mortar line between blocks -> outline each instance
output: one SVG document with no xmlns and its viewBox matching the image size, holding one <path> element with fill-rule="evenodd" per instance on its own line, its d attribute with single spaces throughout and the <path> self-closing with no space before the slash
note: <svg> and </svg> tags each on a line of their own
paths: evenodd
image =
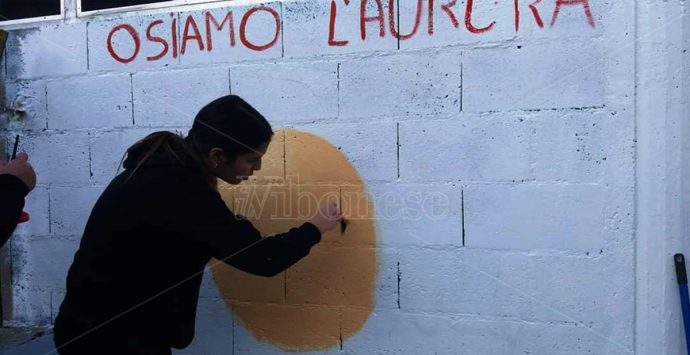
<svg viewBox="0 0 690 355">
<path fill-rule="evenodd" d="M 461 228 L 462 242 L 462 246 L 465 247 L 465 239 L 466 235 L 465 226 L 464 202 L 464 188 L 461 188 Z"/>
<path fill-rule="evenodd" d="M 529 160 L 529 176 L 531 180 L 536 180 L 538 175 L 538 168 L 537 157 L 535 153 L 538 145 L 537 138 L 537 124 L 535 121 L 534 117 L 527 117 L 526 119 L 528 122 L 528 131 L 527 138 L 528 136 L 527 146 L 529 150 L 527 156 Z"/>
<path fill-rule="evenodd" d="M 135 120 L 134 96 L 133 79 L 133 75 L 134 74 L 130 73 L 130 92 L 131 104 L 132 110 L 131 108 L 132 114 L 132 125 L 134 126 L 136 125 Z"/>
<path fill-rule="evenodd" d="M 397 305 L 398 309 L 401 309 L 400 294 L 401 273 L 400 268 L 400 263 L 398 260 L 397 265 Z"/>
<path fill-rule="evenodd" d="M 460 112 L 463 112 L 463 105 L 464 85 L 464 65 L 463 67 L 464 57 L 461 51 L 460 71 Z"/>
<path fill-rule="evenodd" d="M 45 99 L 46 97 L 45 103 L 46 117 L 45 128 L 48 129 L 49 129 L 49 127 L 48 123 L 50 115 L 48 115 L 48 92 L 47 81 L 45 80 L 43 80 L 43 86 L 45 94 Z"/>
<path fill-rule="evenodd" d="M 52 189 L 48 188 L 48 224 L 49 234 L 52 234 L 52 209 L 51 194 L 51 190 Z"/>
<path fill-rule="evenodd" d="M 89 25 L 87 22 L 86 27 L 86 56 L 87 72 L 90 71 L 90 60 L 89 41 Z"/>
<path fill-rule="evenodd" d="M 397 177 L 399 180 L 400 176 L 400 123 L 396 121 L 396 153 L 397 157 L 396 161 L 397 167 Z"/>
<path fill-rule="evenodd" d="M 285 23 L 283 19 L 284 13 L 283 3 L 281 2 L 279 3 L 280 7 L 280 14 L 281 20 L 280 18 L 281 23 L 280 25 L 281 29 L 280 33 L 281 39 L 281 58 L 285 58 L 285 52 L 284 31 L 284 23 Z"/>
<path fill-rule="evenodd" d="M 639 215 L 640 205 L 639 198 L 640 196 L 638 187 L 640 175 L 639 147 L 637 140 L 640 134 L 640 121 L 638 104 L 640 79 L 638 75 L 634 75 L 632 79 L 634 85 L 632 89 L 633 93 L 632 116 L 632 138 L 633 142 L 632 149 L 632 170 L 633 180 L 636 186 L 632 194 L 633 206 L 632 226 L 636 226 L 632 230 L 632 234 L 634 239 L 633 268 L 633 275 L 635 275 L 635 282 L 633 286 L 635 290 L 634 297 L 634 302 L 635 306 L 632 315 L 633 330 L 632 335 L 632 340 L 634 351 L 640 347 L 637 331 L 639 324 L 640 318 L 644 318 L 644 315 L 638 316 L 638 303 L 640 299 L 639 291 L 639 286 L 642 281 L 637 277 L 642 269 L 639 264 L 641 260 L 639 244 L 640 244 L 640 232 L 638 229 L 640 219 Z M 640 38 L 639 21 L 640 13 L 640 5 L 636 2 L 635 4 L 634 17 L 633 37 L 637 42 Z M 640 61 L 639 57 L 640 45 L 636 44 L 633 48 L 633 61 L 634 73 L 639 73 Z"/>
<path fill-rule="evenodd" d="M 90 136 L 88 139 L 89 140 L 88 147 L 88 157 L 89 171 L 90 181 L 93 185 L 93 180 L 92 180 L 94 173 L 93 175 L 92 158 L 92 141 Z"/>
<path fill-rule="evenodd" d="M 341 63 L 337 63 L 337 83 L 336 81 L 337 87 L 337 117 L 340 117 L 341 113 L 340 103 L 341 99 L 340 90 L 340 73 Z"/>
</svg>

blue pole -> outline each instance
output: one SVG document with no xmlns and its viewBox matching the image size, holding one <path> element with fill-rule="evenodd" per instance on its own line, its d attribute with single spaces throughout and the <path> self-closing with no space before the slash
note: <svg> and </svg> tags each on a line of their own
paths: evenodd
<svg viewBox="0 0 690 355">
<path fill-rule="evenodd" d="M 674 254 L 675 266 L 680 298 L 683 318 L 687 354 L 690 354 L 690 301 L 685 263 L 683 254 Z"/>
</svg>

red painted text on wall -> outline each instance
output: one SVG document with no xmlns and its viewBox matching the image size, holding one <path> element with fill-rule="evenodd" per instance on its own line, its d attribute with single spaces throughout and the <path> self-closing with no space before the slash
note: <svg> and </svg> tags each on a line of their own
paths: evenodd
<svg viewBox="0 0 690 355">
<path fill-rule="evenodd" d="M 253 51 L 264 51 L 276 45 L 281 32 L 281 23 L 279 13 L 273 8 L 265 6 L 259 6 L 249 9 L 236 19 L 236 14 L 232 11 L 227 12 L 224 17 L 215 16 L 210 12 L 204 12 L 201 21 L 190 14 L 180 21 L 179 28 L 177 16 L 172 13 L 168 21 L 158 19 L 151 22 L 146 26 L 145 33 L 139 33 L 133 24 L 121 24 L 112 28 L 107 37 L 107 49 L 112 58 L 120 63 L 127 64 L 145 54 L 147 61 L 156 61 L 166 57 L 176 58 L 186 53 L 191 46 L 195 46 L 199 51 L 211 52 L 220 43 L 233 47 L 239 44 Z M 273 18 L 271 31 L 274 33 L 271 39 L 262 43 L 258 43 L 252 40 L 248 33 L 248 27 L 260 14 L 267 15 Z M 146 41 L 157 44 L 157 52 L 147 53 L 141 53 L 142 41 Z M 124 36 L 124 41 L 131 40 L 131 46 L 115 46 L 115 36 Z M 128 48 L 127 53 L 123 53 L 122 47 Z M 180 28 L 182 32 L 178 35 Z"/>
</svg>

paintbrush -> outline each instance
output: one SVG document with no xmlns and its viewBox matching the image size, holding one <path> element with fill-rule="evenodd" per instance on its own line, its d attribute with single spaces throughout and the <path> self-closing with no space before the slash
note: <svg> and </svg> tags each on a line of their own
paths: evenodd
<svg viewBox="0 0 690 355">
<path fill-rule="evenodd" d="M 18 148 L 19 138 L 20 138 L 19 135 L 17 135 L 14 143 L 13 152 L 11 156 L 11 160 L 17 159 L 16 158 L 16 156 Z"/>
<path fill-rule="evenodd" d="M 349 223 L 345 217 L 342 217 L 340 221 L 341 233 L 342 234 L 344 234 Z"/>
<path fill-rule="evenodd" d="M 340 220 L 340 225 L 341 235 L 345 233 L 346 230 L 349 223 L 349 222 L 343 215 Z M 342 190 L 340 191 L 339 200 L 339 206 L 341 209 L 343 205 L 342 196 Z"/>
</svg>

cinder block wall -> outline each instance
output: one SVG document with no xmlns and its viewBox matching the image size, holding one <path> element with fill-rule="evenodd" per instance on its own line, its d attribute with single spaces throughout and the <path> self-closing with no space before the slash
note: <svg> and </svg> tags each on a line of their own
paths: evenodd
<svg viewBox="0 0 690 355">
<path fill-rule="evenodd" d="M 546 0 L 536 4 L 520 1 L 396 1 L 334 0 L 206 5 L 72 19 L 13 30 L 2 69 L 6 106 L 22 112 L 3 114 L 3 134 L 9 138 L 18 133 L 39 175 L 39 185 L 27 201 L 32 221 L 19 227 L 9 246 L 12 266 L 12 320 L 23 323 L 46 324 L 54 319 L 63 294 L 65 276 L 92 205 L 114 174 L 125 148 L 151 131 L 165 129 L 186 132 L 196 111 L 209 100 L 228 93 L 241 95 L 269 118 L 276 128 L 291 128 L 315 134 L 337 146 L 356 168 L 378 207 L 387 208 L 387 217 L 376 220 L 377 273 L 374 310 L 360 331 L 324 352 L 425 354 L 434 353 L 497 354 L 621 354 L 633 351 L 635 326 L 634 245 L 634 2 Z M 279 347 L 251 335 L 220 299 L 214 280 L 208 274 L 199 308 L 197 337 L 188 354 L 282 353 Z M 408 213 L 410 205 L 395 199 L 411 195 L 442 196 L 438 215 L 426 208 L 418 219 Z"/>
</svg>

